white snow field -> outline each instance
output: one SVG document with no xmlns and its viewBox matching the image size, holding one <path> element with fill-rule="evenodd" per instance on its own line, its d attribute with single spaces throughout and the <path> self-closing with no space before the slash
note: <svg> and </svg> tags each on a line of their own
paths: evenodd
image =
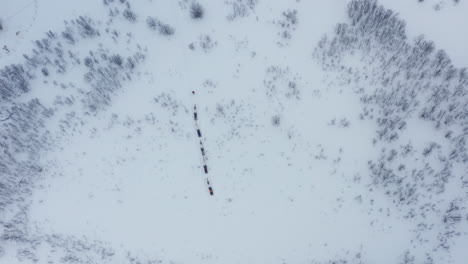
<svg viewBox="0 0 468 264">
<path fill-rule="evenodd" d="M 173 264 L 212 263 L 409 264 L 468 263 L 468 70 L 467 37 L 463 30 L 468 23 L 467 1 L 369 0 L 272 1 L 262 0 L 99 0 L 4 0 L 0 13 L 0 263 L 86 263 Z M 205 179 L 209 179 L 214 192 L 211 196 Z M 197 126 L 193 118 L 197 106 Z"/>
</svg>

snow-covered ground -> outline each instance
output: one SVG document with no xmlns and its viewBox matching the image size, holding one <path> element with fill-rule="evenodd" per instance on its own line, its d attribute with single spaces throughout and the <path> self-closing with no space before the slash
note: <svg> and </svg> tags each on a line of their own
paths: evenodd
<svg viewBox="0 0 468 264">
<path fill-rule="evenodd" d="M 119 263 L 142 264 L 167 263 L 341 263 L 466 264 L 468 241 L 468 74 L 466 70 L 468 38 L 463 33 L 468 7 L 466 1 L 370 0 L 275 1 L 257 0 L 194 1 L 190 0 L 80 0 L 8 0 L 0 10 L 1 25 L 0 86 L 0 263 Z M 208 191 L 207 176 L 215 192 L 212 197 Z M 197 127 L 192 113 L 196 104 L 198 111 Z M 205 160 L 200 149 L 200 139 L 206 153 Z"/>
</svg>

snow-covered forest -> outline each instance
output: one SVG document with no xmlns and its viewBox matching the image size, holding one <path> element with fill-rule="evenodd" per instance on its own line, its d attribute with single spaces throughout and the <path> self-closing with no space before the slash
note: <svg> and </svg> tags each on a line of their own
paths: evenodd
<svg viewBox="0 0 468 264">
<path fill-rule="evenodd" d="M 468 56 L 468 38 L 462 29 L 467 22 L 468 2 L 457 0 L 322 0 L 318 1 L 214 0 L 18 0 L 5 2 L 0 12 L 0 250 L 0 263 L 16 264 L 103 263 L 152 264 L 224 263 L 333 264 L 465 264 L 468 258 Z"/>
</svg>

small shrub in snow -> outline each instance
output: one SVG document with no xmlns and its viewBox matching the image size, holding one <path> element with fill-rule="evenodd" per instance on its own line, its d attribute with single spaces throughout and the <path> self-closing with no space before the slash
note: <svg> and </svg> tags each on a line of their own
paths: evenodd
<svg viewBox="0 0 468 264">
<path fill-rule="evenodd" d="M 123 60 L 121 56 L 117 54 L 115 55 L 110 56 L 109 61 L 114 64 L 118 66 L 122 66 L 123 62 Z"/>
<path fill-rule="evenodd" d="M 175 29 L 169 25 L 167 24 L 162 24 L 161 22 L 159 29 L 159 33 L 162 35 L 167 35 L 165 36 L 173 35 L 175 33 Z"/>
<path fill-rule="evenodd" d="M 350 121 L 346 118 L 342 118 L 340 121 L 340 126 L 345 128 L 348 127 L 349 127 L 350 123 Z"/>
<path fill-rule="evenodd" d="M 233 20 L 237 17 L 244 17 L 248 16 L 249 13 L 247 8 L 246 7 L 246 6 L 235 3 L 233 3 L 232 6 L 232 15 L 231 13 L 228 17 L 228 20 Z"/>
<path fill-rule="evenodd" d="M 205 51 L 203 52 L 207 53 L 216 46 L 217 46 L 217 42 L 213 40 L 212 39 L 209 35 L 201 35 L 199 38 L 200 43 L 199 41 L 200 47 Z"/>
<path fill-rule="evenodd" d="M 75 44 L 76 42 L 76 38 L 75 38 L 73 30 L 69 27 L 65 27 L 67 28 L 62 32 L 62 37 L 66 40 L 71 44 Z"/>
<path fill-rule="evenodd" d="M 85 66 L 90 67 L 92 67 L 94 63 L 92 59 L 93 58 L 87 57 L 84 59 L 84 62 Z"/>
<path fill-rule="evenodd" d="M 137 18 L 136 14 L 132 11 L 130 9 L 126 9 L 123 13 L 124 18 L 125 18 L 129 21 L 133 23 L 134 22 L 136 22 Z"/>
<path fill-rule="evenodd" d="M 46 69 L 48 68 L 42 68 L 41 72 L 42 72 L 43 75 L 47 77 L 49 74 L 48 70 Z"/>
<path fill-rule="evenodd" d="M 455 199 L 454 201 L 453 199 L 449 205 L 449 207 L 445 212 L 442 219 L 445 224 L 452 226 L 457 224 L 461 222 L 463 217 L 462 216 L 463 209 L 466 209 L 463 205 L 463 201 L 460 199 Z"/>
<path fill-rule="evenodd" d="M 258 0 L 233 0 L 229 1 L 225 1 L 226 4 L 230 5 L 232 9 L 231 13 L 227 16 L 227 19 L 231 21 L 239 17 L 246 17 L 250 15 L 251 11 L 253 11 L 258 2 Z"/>
<path fill-rule="evenodd" d="M 296 82 L 294 81 L 289 81 L 287 87 L 287 92 L 285 94 L 286 98 L 293 98 L 300 99 L 300 92 Z"/>
<path fill-rule="evenodd" d="M 49 30 L 46 34 L 46 36 L 50 39 L 56 39 L 57 36 L 56 33 L 53 32 Z"/>
<path fill-rule="evenodd" d="M 280 117 L 278 115 L 274 115 L 271 120 L 271 122 L 273 126 L 278 127 L 280 125 L 281 121 Z"/>
<path fill-rule="evenodd" d="M 77 19 L 76 20 L 76 24 L 78 25 L 78 29 L 81 36 L 84 37 L 92 37 L 97 36 L 99 35 L 98 31 L 94 28 L 93 22 L 89 17 L 85 17 L 81 16 Z"/>
<path fill-rule="evenodd" d="M 284 26 L 288 27 L 291 25 L 295 25 L 298 23 L 297 14 L 297 10 L 288 10 L 286 11 L 285 11 L 281 14 L 283 15 L 285 19 L 284 24 L 282 24 L 283 28 Z"/>
<path fill-rule="evenodd" d="M 151 30 L 156 31 L 158 28 L 158 21 L 157 19 L 152 17 L 148 17 L 146 21 L 147 23 L 147 25 Z"/>
<path fill-rule="evenodd" d="M 129 57 L 128 59 L 127 57 L 127 61 L 125 65 L 126 67 L 127 68 L 131 70 L 135 68 L 136 65 L 135 60 Z"/>
<path fill-rule="evenodd" d="M 402 257 L 402 261 L 399 263 L 404 264 L 414 264 L 415 262 L 415 257 L 408 251 L 406 251 L 404 255 Z"/>
<path fill-rule="evenodd" d="M 193 19 L 202 19 L 204 15 L 204 9 L 199 3 L 195 2 L 191 4 L 190 10 L 190 14 Z"/>
</svg>

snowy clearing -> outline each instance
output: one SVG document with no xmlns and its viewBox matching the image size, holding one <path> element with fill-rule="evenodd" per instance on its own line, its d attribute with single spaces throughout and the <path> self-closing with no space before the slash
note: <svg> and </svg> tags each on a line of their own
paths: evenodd
<svg viewBox="0 0 468 264">
<path fill-rule="evenodd" d="M 106 0 L 100 1 L 24 0 L 7 2 L 0 12 L 0 148 L 0 263 L 119 263 L 142 264 L 169 263 L 306 263 L 319 264 L 346 263 L 463 264 L 468 258 L 468 73 L 466 69 L 468 38 L 459 32 L 447 30 L 467 23 L 468 4 L 462 1 L 374 0 L 273 1 L 251 0 L 200 1 L 184 0 Z"/>
</svg>

